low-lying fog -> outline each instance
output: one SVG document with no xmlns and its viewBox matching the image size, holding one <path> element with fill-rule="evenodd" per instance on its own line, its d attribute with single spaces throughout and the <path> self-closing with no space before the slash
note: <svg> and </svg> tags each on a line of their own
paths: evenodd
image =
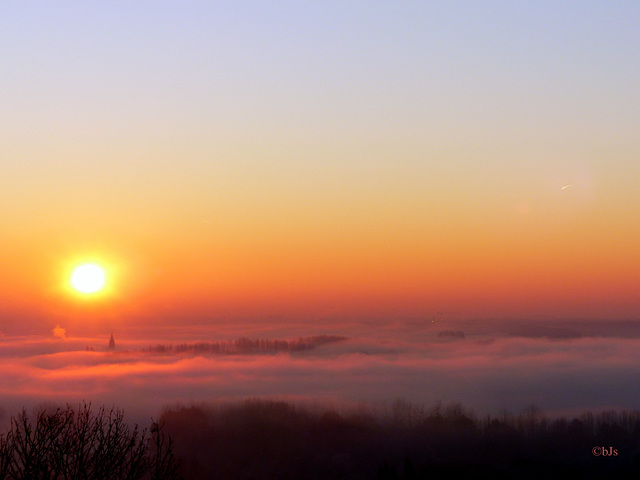
<svg viewBox="0 0 640 480">
<path fill-rule="evenodd" d="M 107 351 L 109 335 L 79 336 L 59 325 L 39 336 L 0 335 L 0 413 L 4 421 L 22 408 L 50 402 L 64 404 L 85 401 L 123 408 L 128 417 L 146 424 L 151 416 L 157 417 L 166 405 L 224 401 L 253 397 L 282 399 L 313 403 L 386 405 L 401 397 L 415 403 L 459 402 L 477 414 L 496 414 L 505 409 L 515 414 L 532 405 L 547 413 L 560 414 L 611 408 L 640 408 L 640 322 L 550 321 L 456 321 L 437 318 L 418 321 L 319 323 L 223 323 L 206 327 L 180 327 L 115 331 L 116 350 Z M 265 348 L 233 349 L 235 338 L 291 341 L 264 343 Z M 320 335 L 341 337 L 315 343 L 310 337 Z M 304 348 L 291 348 L 296 342 L 305 344 Z"/>
</svg>

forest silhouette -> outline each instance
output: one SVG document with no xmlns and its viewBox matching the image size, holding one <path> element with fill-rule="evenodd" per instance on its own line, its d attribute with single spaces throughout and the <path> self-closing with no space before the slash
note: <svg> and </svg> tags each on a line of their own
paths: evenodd
<svg viewBox="0 0 640 480">
<path fill-rule="evenodd" d="M 619 411 L 587 412 L 572 418 L 548 418 L 533 406 L 514 416 L 506 412 L 501 415 L 478 418 L 459 404 L 438 404 L 429 408 L 400 399 L 376 414 L 365 407 L 344 411 L 319 407 L 313 408 L 297 406 L 286 402 L 254 399 L 232 404 L 213 406 L 176 406 L 165 410 L 160 419 L 175 442 L 175 452 L 181 463 L 181 473 L 187 479 L 367 479 L 397 479 L 470 478 L 563 478 L 570 473 L 585 478 L 600 478 L 604 475 L 637 476 L 640 471 L 640 411 Z M 593 454 L 594 447 L 598 447 L 599 456 Z"/>
</svg>

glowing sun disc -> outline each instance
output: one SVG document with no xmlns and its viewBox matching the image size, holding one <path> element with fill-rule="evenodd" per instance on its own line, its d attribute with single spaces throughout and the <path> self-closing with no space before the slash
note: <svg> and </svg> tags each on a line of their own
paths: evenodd
<svg viewBox="0 0 640 480">
<path fill-rule="evenodd" d="M 102 289 L 105 283 L 105 274 L 102 268 L 94 264 L 85 264 L 76 268 L 73 272 L 71 278 L 71 285 L 78 291 L 84 293 L 94 293 Z"/>
</svg>

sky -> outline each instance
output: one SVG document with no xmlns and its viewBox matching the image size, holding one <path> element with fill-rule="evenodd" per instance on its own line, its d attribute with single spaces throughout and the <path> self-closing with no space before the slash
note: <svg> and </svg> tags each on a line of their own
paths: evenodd
<svg viewBox="0 0 640 480">
<path fill-rule="evenodd" d="M 50 335 L 56 325 L 71 332 L 108 332 L 139 324 L 213 324 L 223 319 L 287 318 L 321 327 L 333 319 L 431 318 L 443 311 L 461 318 L 637 319 L 640 308 L 640 196 L 639 128 L 640 6 L 633 2 L 550 1 L 530 2 L 290 2 L 8 1 L 0 4 L 0 246 L 0 332 Z M 90 262 L 100 264 L 106 271 L 107 288 L 95 295 L 81 295 L 68 285 L 74 266 Z"/>
</svg>

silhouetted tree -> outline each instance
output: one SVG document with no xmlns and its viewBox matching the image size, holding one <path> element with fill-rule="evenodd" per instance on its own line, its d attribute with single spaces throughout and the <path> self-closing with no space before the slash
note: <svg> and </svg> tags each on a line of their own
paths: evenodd
<svg viewBox="0 0 640 480">
<path fill-rule="evenodd" d="M 162 431 L 162 425 L 157 422 L 152 422 L 149 435 L 146 429 L 141 431 L 137 425 L 131 429 L 124 420 L 124 415 L 121 410 L 100 408 L 96 413 L 92 412 L 90 404 L 85 404 L 76 409 L 71 407 L 50 409 L 42 408 L 35 413 L 35 421 L 24 409 L 18 416 L 12 417 L 10 430 L 0 438 L 0 480 L 52 479 L 82 480 L 123 479 L 138 480 L 177 479 L 177 463 L 173 453 L 172 440 Z"/>
</svg>

